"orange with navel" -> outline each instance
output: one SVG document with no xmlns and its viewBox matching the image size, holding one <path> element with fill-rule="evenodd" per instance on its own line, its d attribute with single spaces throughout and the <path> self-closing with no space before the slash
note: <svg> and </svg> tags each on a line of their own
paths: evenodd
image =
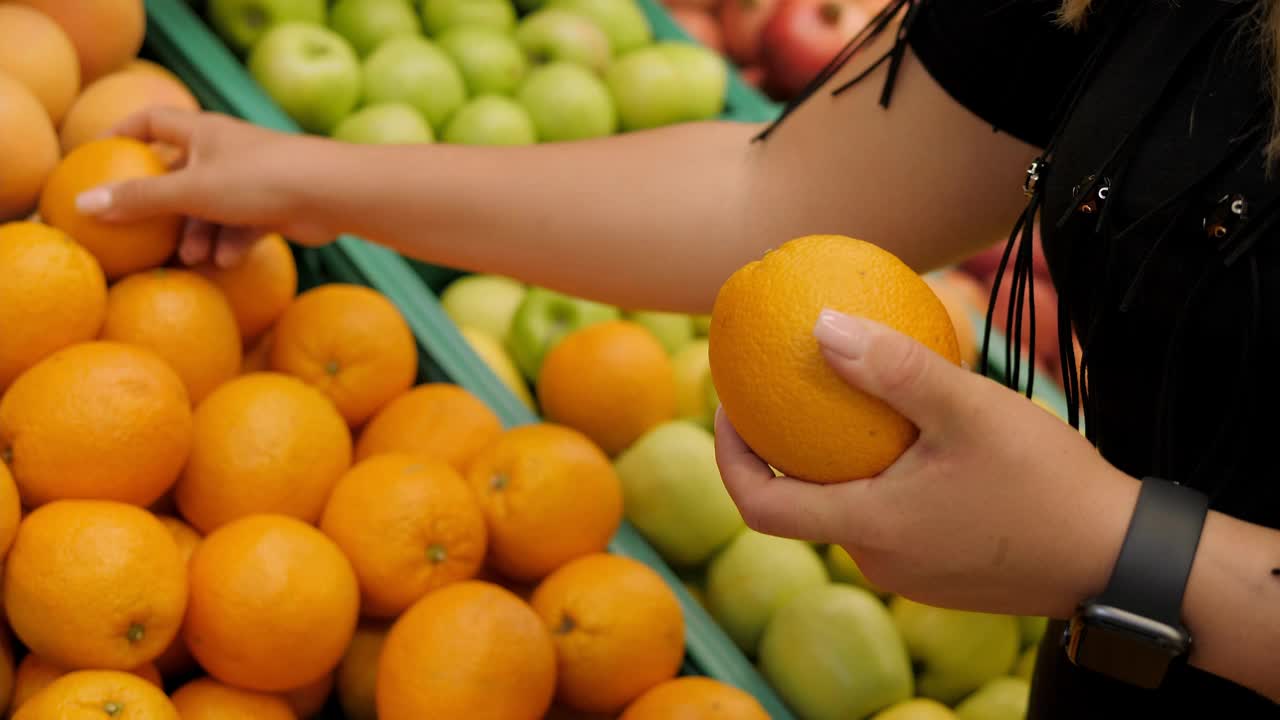
<svg viewBox="0 0 1280 720">
<path fill-rule="evenodd" d="M 239 373 L 242 357 L 241 340 L 230 305 L 216 286 L 196 273 L 168 268 L 159 268 L 125 277 L 108 291 L 106 317 L 101 334 L 102 339 L 134 344 L 153 350 L 175 369 L 186 385 L 191 402 L 198 403 L 214 389 Z"/>
<path fill-rule="evenodd" d="M 541 720 L 551 703 L 555 688 L 555 651 L 550 636 L 535 612 L 525 602 L 494 584 L 467 580 L 441 589 L 419 600 L 390 628 L 380 657 L 376 688 L 377 715 L 380 720 L 421 720 L 425 718 L 468 718 L 474 720 Z"/>
<path fill-rule="evenodd" d="M 257 513 L 289 514 L 312 524 L 319 519 L 333 487 L 351 463 L 351 441 L 348 428 L 331 403 L 318 391 L 295 378 L 276 373 L 259 373 L 237 377 L 217 388 L 195 409 L 191 455 L 175 487 L 175 498 L 183 518 L 205 534 L 233 520 Z"/>
<path fill-rule="evenodd" d="M 392 303 L 374 290 L 354 285 L 330 284 L 317 287 L 302 294 L 287 308 L 276 324 L 271 356 L 272 369 L 301 378 L 327 395 L 352 427 L 358 427 L 394 398 L 409 389 L 417 373 L 417 348 L 408 325 Z"/>
<path fill-rule="evenodd" d="M 552 635 L 557 649 L 557 700 L 570 708 L 592 712 L 616 712 L 653 687 L 676 676 L 684 656 L 684 623 L 679 600 L 660 575 L 645 565 L 632 559 L 602 553 L 576 559 L 549 575 L 534 592 L 531 603 Z"/>
<path fill-rule="evenodd" d="M 394 452 L 411 453 L 446 462 L 463 472 L 475 456 L 502 433 L 502 425 L 495 413 L 470 392 L 456 385 L 445 383 L 427 383 L 396 397 L 368 422 L 362 431 L 356 446 L 356 459 L 363 459 L 379 453 Z"/>
<path fill-rule="evenodd" d="M 287 242 L 279 234 L 270 234 L 257 241 L 238 265 L 230 268 L 220 268 L 209 261 L 193 268 L 220 288 L 229 301 L 242 338 L 247 341 L 258 337 L 267 331 L 287 308 L 297 293 L 298 280 L 296 264 Z"/>
<path fill-rule="evenodd" d="M 167 167 L 150 147 L 132 138 L 113 137 L 86 142 L 65 156 L 49 176 L 40 196 L 39 211 L 43 221 L 64 231 L 85 247 L 97 258 L 109 280 L 114 280 L 129 274 L 161 265 L 175 252 L 183 220 L 178 215 L 161 215 L 138 221 L 110 223 L 80 212 L 75 201 L 81 193 L 106 184 L 140 178 L 156 177 L 167 173 Z"/>
<path fill-rule="evenodd" d="M 162 690 L 134 674 L 118 671 L 85 670 L 70 673 L 59 678 L 23 704 L 13 716 L 14 720 L 149 720 L 182 720 L 176 708 Z"/>
<path fill-rule="evenodd" d="M 280 693 L 314 682 L 337 667 L 354 633 L 359 611 L 359 588 L 352 568 L 335 543 L 314 527 L 289 516 L 261 514 L 238 519 L 207 535 L 192 556 L 190 568 L 190 600 L 183 632 L 189 650 L 210 675 L 225 683 L 251 690 Z"/>
<path fill-rule="evenodd" d="M 438 460 L 406 454 L 380 454 L 359 462 L 335 486 L 320 523 L 320 528 L 339 545 L 354 567 L 362 593 L 362 612 L 369 617 L 395 617 L 429 592 L 445 585 L 474 577 L 484 562 L 486 546 L 486 520 L 478 502 L 462 476 L 450 466 Z"/>
<path fill-rule="evenodd" d="M 0 157 L 4 157 L 4 173 L 0 175 L 0 222 L 26 217 L 35 206 L 48 179 L 59 162 L 60 153 L 54 128 L 44 107 L 37 96 L 18 80 L 0 70 Z"/>
<path fill-rule="evenodd" d="M 23 520 L 6 562 L 4 581 L 5 607 L 11 626 L 24 645 L 50 662 L 69 669 L 95 668 L 129 670 L 154 660 L 168 645 L 178 631 L 187 602 L 187 567 L 170 533 L 155 517 L 143 509 L 117 502 L 90 500 L 63 500 L 39 507 Z"/>
<path fill-rule="evenodd" d="M 283 699 L 273 695 L 254 692 L 233 687 L 206 677 L 194 680 L 184 685 L 172 694 L 171 699 L 183 720 L 298 720 L 297 716 Z"/>
<path fill-rule="evenodd" d="M 819 235 L 795 239 L 735 272 L 721 288 L 715 303 L 709 335 L 711 373 L 725 413 L 747 444 L 768 463 L 787 475 L 815 482 L 831 483 L 872 477 L 891 465 L 916 439 L 919 429 L 881 400 L 849 385 L 828 365 L 813 334 L 816 321 L 824 308 L 870 319 L 908 335 L 952 363 L 960 362 L 955 331 L 944 305 L 915 272 L 892 254 L 869 243 L 841 236 Z"/>
<path fill-rule="evenodd" d="M 0 56 L 0 73 L 5 73 L 22 83 L 38 98 L 48 114 L 53 126 L 57 128 L 80 88 L 80 71 L 75 49 L 70 39 L 58 24 L 42 12 L 17 4 L 0 4 L 0 46 L 6 49 Z"/>
<path fill-rule="evenodd" d="M 604 550 L 621 523 L 623 510 L 621 482 L 605 454 L 581 433 L 558 425 L 536 424 L 510 429 L 478 456 L 466 475 L 485 513 L 489 531 L 490 562 L 497 571 L 511 579 L 525 582 L 539 580 L 572 559 Z"/>
<path fill-rule="evenodd" d="M 744 691 L 720 681 L 705 677 L 689 676 L 675 679 L 654 687 L 631 704 L 618 720 L 769 720 L 769 715 L 756 699 Z"/>
<path fill-rule="evenodd" d="M 56 499 L 81 498 L 116 500 L 146 507 L 156 501 L 172 486 L 187 459 L 192 440 L 191 409 L 185 387 L 175 371 L 152 351 L 132 345 L 99 341 L 74 345 L 51 354 L 19 377 L 0 400 L 0 458 L 9 465 L 25 505 L 33 507 Z"/>
<path fill-rule="evenodd" d="M 612 456 L 623 451 L 648 430 L 676 416 L 676 387 L 674 367 L 665 349 L 652 333 L 638 324 L 626 321 L 611 321 L 590 326 L 573 333 L 552 348 L 540 368 L 536 393 L 547 419 L 582 431 Z"/>
<path fill-rule="evenodd" d="M 121 70 L 98 79 L 85 87 L 68 110 L 60 128 L 60 141 L 63 152 L 68 153 L 86 143 L 101 137 L 131 116 L 148 108 L 163 107 L 193 111 L 199 110 L 199 104 L 183 84 L 158 73 L 133 70 Z"/>
<path fill-rule="evenodd" d="M 63 232 L 43 224 L 28 222 L 14 222 L 0 226 L 0 276 L 5 280 L 0 286 L 0 336 L 6 339 L 0 346 L 0 393 L 24 371 L 49 354 L 73 344 L 90 340 L 98 335 L 105 317 L 107 291 L 103 272 L 94 257 Z"/>
<path fill-rule="evenodd" d="M 32 653 L 28 653 L 18 665 L 13 680 L 12 699 L 9 705 L 9 718 L 13 715 L 22 704 L 60 678 L 72 672 L 56 665 Z M 128 672 L 145 680 L 158 688 L 163 688 L 163 681 L 157 667 L 152 663 L 147 663 Z"/>
</svg>

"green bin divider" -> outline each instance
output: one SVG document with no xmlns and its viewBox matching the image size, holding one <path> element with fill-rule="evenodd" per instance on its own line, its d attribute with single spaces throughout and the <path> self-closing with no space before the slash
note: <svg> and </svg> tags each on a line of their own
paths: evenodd
<svg viewBox="0 0 1280 720">
<path fill-rule="evenodd" d="M 388 297 L 402 312 L 423 352 L 423 377 L 452 381 L 472 392 L 493 409 L 508 427 L 538 421 L 537 417 L 512 394 L 473 351 L 409 262 L 391 250 L 349 236 L 321 249 L 298 249 L 300 263 L 310 272 L 373 287 Z M 236 57 L 181 0 L 146 0 L 148 22 L 147 51 L 183 79 L 204 107 L 243 118 L 255 124 L 286 132 L 300 131 L 252 79 Z M 679 597 L 686 623 L 687 671 L 715 678 L 753 694 L 774 720 L 791 720 L 794 716 L 755 668 L 689 592 L 669 566 L 629 524 L 624 523 L 609 545 L 610 552 L 641 561 L 659 573 Z"/>
</svg>

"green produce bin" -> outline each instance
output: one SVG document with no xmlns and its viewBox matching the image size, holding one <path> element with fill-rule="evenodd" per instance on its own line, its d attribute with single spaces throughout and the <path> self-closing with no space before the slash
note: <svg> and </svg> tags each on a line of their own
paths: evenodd
<svg viewBox="0 0 1280 720">
<path fill-rule="evenodd" d="M 495 411 L 507 427 L 536 422 L 538 418 L 517 399 L 473 351 L 443 311 L 424 277 L 439 284 L 456 275 L 448 270 L 413 264 L 394 252 L 353 237 L 343 237 L 327 247 L 316 249 L 295 248 L 303 288 L 325 282 L 346 282 L 370 286 L 388 297 L 402 312 L 420 347 L 420 380 L 452 381 L 475 394 Z M 148 27 L 145 52 L 180 76 L 205 108 L 237 116 L 256 124 L 286 132 L 300 131 L 250 77 L 239 61 L 183 0 L 146 0 Z M 673 589 L 681 603 L 686 624 L 686 660 L 683 672 L 715 678 L 753 694 L 775 720 L 791 720 L 794 716 L 748 660 L 685 588 L 677 575 L 630 525 L 625 522 L 609 546 L 610 552 L 636 559 L 655 569 Z"/>
</svg>

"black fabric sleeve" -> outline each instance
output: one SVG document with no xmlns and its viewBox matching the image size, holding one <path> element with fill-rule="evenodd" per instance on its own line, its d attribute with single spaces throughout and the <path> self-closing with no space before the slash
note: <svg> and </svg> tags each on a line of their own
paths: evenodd
<svg viewBox="0 0 1280 720">
<path fill-rule="evenodd" d="M 1054 14 L 1061 0 L 987 0 L 983 1 L 923 0 L 906 40 L 925 68 L 947 93 L 998 130 L 1042 148 L 1052 136 L 1059 111 L 1094 46 L 1092 32 L 1075 32 L 1056 25 Z"/>
</svg>

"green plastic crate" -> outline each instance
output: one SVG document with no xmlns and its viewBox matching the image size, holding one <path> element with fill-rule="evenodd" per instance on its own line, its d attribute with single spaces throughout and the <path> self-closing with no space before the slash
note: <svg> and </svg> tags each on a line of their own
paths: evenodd
<svg viewBox="0 0 1280 720">
<path fill-rule="evenodd" d="M 496 412 L 507 427 L 535 422 L 539 419 L 512 394 L 473 351 L 443 311 L 435 295 L 424 282 L 423 273 L 440 283 L 457 274 L 447 270 L 413 265 L 395 252 L 352 237 L 343 237 L 327 247 L 316 249 L 295 248 L 303 284 L 336 281 L 367 285 L 384 294 L 401 310 L 420 348 L 420 378 L 454 382 L 475 394 Z M 146 0 L 148 23 L 146 53 L 172 70 L 186 83 L 204 107 L 243 118 L 258 125 L 292 133 L 300 131 L 253 80 L 232 52 L 213 34 L 183 0 Z M 791 720 L 794 716 L 738 648 L 685 588 L 677 575 L 631 526 L 625 522 L 609 546 L 610 552 L 636 559 L 655 569 L 674 590 L 682 606 L 686 624 L 686 673 L 706 675 L 751 692 L 775 720 Z"/>
</svg>

